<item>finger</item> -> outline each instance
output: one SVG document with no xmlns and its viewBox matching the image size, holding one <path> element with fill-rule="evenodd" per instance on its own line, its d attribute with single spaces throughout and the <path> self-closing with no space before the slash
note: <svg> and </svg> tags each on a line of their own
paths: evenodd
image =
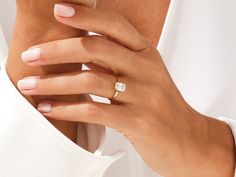
<svg viewBox="0 0 236 177">
<path fill-rule="evenodd" d="M 26 95 L 62 95 L 85 94 L 91 94 L 111 99 L 113 97 L 115 90 L 115 84 L 117 80 L 115 76 L 109 74 L 92 71 L 81 71 L 79 72 L 68 73 L 62 74 L 58 74 L 46 76 L 36 77 L 28 77 L 24 79 L 19 81 L 17 85 L 19 90 Z M 122 102 L 127 102 L 130 100 L 129 95 L 132 94 L 131 87 L 127 90 L 126 94 L 120 93 L 116 99 L 117 101 Z"/>
<path fill-rule="evenodd" d="M 92 63 L 100 66 L 106 68 L 115 72 L 126 73 L 126 74 L 132 72 L 134 63 L 137 55 L 132 51 L 113 42 L 109 40 L 99 36 L 88 36 L 86 37 L 76 38 L 60 40 L 46 43 L 32 48 L 22 53 L 22 60 L 28 64 L 32 66 L 43 65 L 49 65 L 67 63 Z"/>
<path fill-rule="evenodd" d="M 84 65 L 90 70 L 98 71 L 101 72 L 110 74 L 114 74 L 113 73 L 112 71 L 107 69 L 104 67 L 102 67 L 98 65 L 92 63 L 88 63 Z"/>
<path fill-rule="evenodd" d="M 132 50 L 142 50 L 146 48 L 149 44 L 145 38 L 135 29 L 133 25 L 130 24 L 126 18 L 121 15 L 117 13 L 103 10 L 93 9 L 79 5 L 65 4 L 56 4 L 54 12 L 55 16 L 58 21 L 65 24 L 76 28 L 94 32 L 108 37 Z"/>
<path fill-rule="evenodd" d="M 95 8 L 96 6 L 96 0 L 70 0 L 71 3 L 74 3 L 83 5 L 92 8 L 90 7 Z"/>
<path fill-rule="evenodd" d="M 55 119 L 60 120 L 72 121 L 90 123 L 101 125 L 117 129 L 117 130 L 121 130 L 121 127 L 124 128 L 124 122 L 127 122 L 127 118 L 125 121 L 126 115 L 126 107 L 118 105 L 112 105 L 87 101 L 77 103 L 59 102 L 48 101 L 44 101 L 38 105 L 38 110 L 46 117 Z"/>
</svg>

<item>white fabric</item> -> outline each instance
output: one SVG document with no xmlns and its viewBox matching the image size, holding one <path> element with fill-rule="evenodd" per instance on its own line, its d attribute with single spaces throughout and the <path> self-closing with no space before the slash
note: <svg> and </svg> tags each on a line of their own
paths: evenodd
<svg viewBox="0 0 236 177">
<path fill-rule="evenodd" d="M 102 156 L 97 153 L 91 153 L 81 148 L 68 139 L 59 131 L 28 102 L 16 89 L 10 80 L 5 69 L 5 61 L 1 67 L 0 76 L 0 86 L 1 84 L 0 101 L 1 112 L 0 121 L 0 176 L 18 177 L 21 176 L 29 176 L 40 177 L 45 176 L 66 177 L 64 176 L 76 177 L 80 176 L 87 177 L 102 177 L 108 168 L 110 166 L 115 162 L 122 157 L 122 151 L 111 156 Z M 99 152 L 102 147 L 98 147 L 98 152 Z"/>
<path fill-rule="evenodd" d="M 4 39 L 5 39 L 4 36 L 1 26 L 0 24 L 0 64 L 2 62 L 4 58 L 7 54 L 7 47 L 6 43 Z"/>
<path fill-rule="evenodd" d="M 235 33 L 236 29 L 236 0 L 172 0 L 163 32 L 158 48 L 161 53 L 166 64 L 177 86 L 180 90 L 187 102 L 195 109 L 203 114 L 223 120 L 230 124 L 234 134 L 236 129 L 236 91 L 236 71 L 235 67 L 236 63 L 236 37 Z M 104 153 L 111 153 L 119 149 L 124 149 L 126 152 L 126 156 L 109 169 L 105 176 L 108 177 L 157 177 L 142 161 L 135 151 L 123 137 L 114 130 L 108 129 L 107 138 L 104 145 Z M 14 16 L 14 8 L 12 8 L 15 0 L 7 0 L 9 1 L 0 0 L 0 24 L 2 24 L 6 38 L 9 39 L 12 23 L 11 19 L 7 21 L 2 18 Z"/>
</svg>

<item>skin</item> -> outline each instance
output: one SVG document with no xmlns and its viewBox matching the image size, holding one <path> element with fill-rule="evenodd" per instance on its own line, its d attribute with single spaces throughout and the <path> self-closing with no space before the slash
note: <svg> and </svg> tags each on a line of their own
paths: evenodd
<svg viewBox="0 0 236 177">
<path fill-rule="evenodd" d="M 80 30 L 76 30 L 65 26 L 58 23 L 53 16 L 53 12 L 54 4 L 63 1 L 57 0 L 46 1 L 26 0 L 16 0 L 17 8 L 17 13 L 13 35 L 11 43 L 9 48 L 9 52 L 7 66 L 7 71 L 12 81 L 16 86 L 17 80 L 30 75 L 57 73 L 63 72 L 70 71 L 80 70 L 81 66 L 80 64 L 76 65 L 67 65 L 67 64 L 59 66 L 39 67 L 31 68 L 24 64 L 20 59 L 22 52 L 31 46 L 41 42 L 45 42 L 51 40 L 62 39 L 75 36 L 80 36 L 84 33 Z M 77 140 L 77 123 L 74 122 L 49 120 L 51 123 L 73 141 L 76 142 Z M 51 96 L 47 97 L 43 96 L 24 96 L 34 107 L 42 100 L 46 99 L 65 100 L 70 101 L 81 100 L 80 96 Z"/>
<path fill-rule="evenodd" d="M 159 40 L 162 30 L 165 19 L 168 9 L 170 1 L 168 0 L 150 0 L 146 1 L 142 0 L 136 0 L 134 1 L 130 0 L 126 0 L 125 3 L 123 1 L 119 0 L 113 0 L 111 4 L 111 0 L 99 0 L 97 5 L 97 9 L 103 10 L 107 10 L 111 11 L 116 12 L 126 17 L 129 22 L 145 37 L 148 39 L 153 46 L 156 46 Z"/>
<path fill-rule="evenodd" d="M 93 6 L 93 0 L 69 0 L 65 1 L 59 0 L 44 0 L 40 1 L 36 0 L 16 0 L 17 8 L 17 15 L 12 39 L 10 47 L 7 65 L 7 71 L 14 85 L 17 86 L 17 81 L 25 77 L 33 75 L 42 75 L 65 72 L 70 72 L 80 70 L 82 64 L 65 64 L 58 66 L 39 66 L 32 68 L 26 65 L 20 58 L 23 51 L 34 45 L 53 40 L 82 36 L 86 33 L 82 31 L 59 23 L 54 17 L 53 13 L 54 3 L 69 2 L 85 4 L 87 6 Z M 97 9 L 108 9 L 111 11 L 116 11 L 126 16 L 149 41 L 154 45 L 156 45 L 159 39 L 169 4 L 169 0 L 149 0 L 148 2 L 141 0 L 131 1 L 133 0 L 122 1 L 116 0 L 112 1 L 108 0 L 99 0 L 97 3 Z M 77 135 L 77 123 L 73 122 L 53 120 L 50 120 L 51 123 L 69 138 L 76 143 Z M 38 96 L 23 95 L 35 108 L 39 102 L 46 99 L 51 99 L 61 101 L 76 101 L 81 100 L 81 96 L 77 95 Z M 157 7 L 159 11 L 154 10 L 153 6 Z M 83 142 L 83 147 L 86 148 L 86 142 Z M 146 9 L 153 9 L 147 12 Z M 137 12 L 134 16 L 134 9 Z M 86 140 L 86 135 L 84 135 L 84 140 Z M 91 64 L 90 67 L 94 67 Z"/>
<path fill-rule="evenodd" d="M 74 121 L 98 124 L 114 128 L 122 133 L 129 139 L 145 161 L 153 170 L 167 177 L 233 177 L 235 162 L 235 147 L 232 133 L 228 125 L 221 121 L 202 115 L 190 107 L 183 98 L 171 78 L 165 66 L 159 53 L 149 40 L 143 35 L 122 15 L 109 11 L 87 8 L 82 5 L 66 5 L 75 9 L 75 14 L 70 17 L 64 17 L 56 12 L 55 16 L 58 21 L 71 27 L 99 33 L 103 36 L 89 36 L 48 42 L 37 46 L 42 51 L 36 61 L 26 63 L 29 67 L 44 66 L 62 63 L 91 63 L 105 69 L 103 70 L 92 70 L 31 77 L 37 83 L 33 89 L 20 89 L 24 95 L 48 95 L 93 94 L 109 98 L 114 95 L 114 87 L 116 79 L 113 73 L 118 73 L 120 81 L 127 84 L 126 93 L 120 93 L 116 99 L 110 104 L 97 103 L 92 101 L 86 101 L 72 102 L 45 100 L 38 105 L 38 110 L 48 117 L 58 120 Z"/>
</svg>

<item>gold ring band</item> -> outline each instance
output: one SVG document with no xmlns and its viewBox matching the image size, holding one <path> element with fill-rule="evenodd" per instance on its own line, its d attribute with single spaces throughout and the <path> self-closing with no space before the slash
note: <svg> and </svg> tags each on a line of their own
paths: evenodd
<svg viewBox="0 0 236 177">
<path fill-rule="evenodd" d="M 126 86 L 126 84 L 124 83 L 119 82 L 119 78 L 117 74 L 116 75 L 116 79 L 115 88 L 115 92 L 113 96 L 110 100 L 111 101 L 115 101 L 115 100 L 120 92 L 125 92 Z"/>
</svg>

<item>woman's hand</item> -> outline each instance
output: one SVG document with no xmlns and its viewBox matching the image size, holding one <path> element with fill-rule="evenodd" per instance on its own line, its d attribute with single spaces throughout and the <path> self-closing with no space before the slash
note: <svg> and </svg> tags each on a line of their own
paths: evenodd
<svg viewBox="0 0 236 177">
<path fill-rule="evenodd" d="M 29 77 L 19 81 L 18 87 L 24 95 L 59 95 L 92 94 L 112 99 L 115 92 L 115 85 L 117 81 L 116 74 L 120 82 L 126 84 L 126 92 L 120 92 L 112 104 L 97 103 L 92 101 L 70 102 L 58 102 L 51 100 L 46 100 L 38 105 L 38 110 L 44 115 L 54 119 L 93 123 L 111 127 L 123 133 L 132 143 L 150 167 L 165 176 L 177 177 L 228 176 L 233 174 L 234 161 L 233 156 L 234 146 L 232 136 L 229 127 L 222 122 L 207 118 L 194 111 L 185 101 L 176 87 L 167 70 L 158 51 L 121 15 L 111 12 L 106 12 L 71 4 L 60 4 L 55 7 L 55 16 L 58 21 L 72 27 L 101 34 L 101 36 L 91 36 L 54 41 L 39 45 L 31 48 L 22 54 L 22 59 L 30 66 L 56 65 L 66 63 L 82 63 L 97 66 L 102 69 L 93 69 L 89 71 L 82 71 L 59 74 Z M 222 167 L 227 161 L 228 167 Z"/>
<path fill-rule="evenodd" d="M 51 66 L 40 66 L 32 68 L 26 65 L 21 61 L 20 56 L 22 52 L 31 46 L 37 44 L 60 39 L 83 36 L 88 35 L 85 31 L 76 29 L 65 25 L 56 21 L 54 15 L 53 10 L 55 3 L 60 3 L 64 0 L 16 0 L 16 7 L 17 13 L 14 27 L 14 31 L 12 35 L 12 40 L 9 47 L 8 59 L 7 64 L 7 68 L 8 74 L 12 81 L 15 86 L 18 80 L 28 76 L 35 75 L 44 75 L 46 74 L 77 71 L 81 68 L 81 64 L 66 64 L 58 66 L 57 65 Z M 58 121 L 59 120 L 48 119 L 56 128 L 73 141 L 77 143 L 77 132 L 78 126 L 76 122 Z M 48 96 L 35 96 L 25 95 L 25 97 L 33 106 L 37 106 L 37 104 L 43 100 L 48 99 L 64 101 L 77 101 L 81 99 L 80 95 L 62 96 L 56 96 L 52 95 Z M 79 3 L 85 6 L 94 7 L 95 3 L 95 0 L 67 0 L 67 2 L 74 2 Z"/>
</svg>

